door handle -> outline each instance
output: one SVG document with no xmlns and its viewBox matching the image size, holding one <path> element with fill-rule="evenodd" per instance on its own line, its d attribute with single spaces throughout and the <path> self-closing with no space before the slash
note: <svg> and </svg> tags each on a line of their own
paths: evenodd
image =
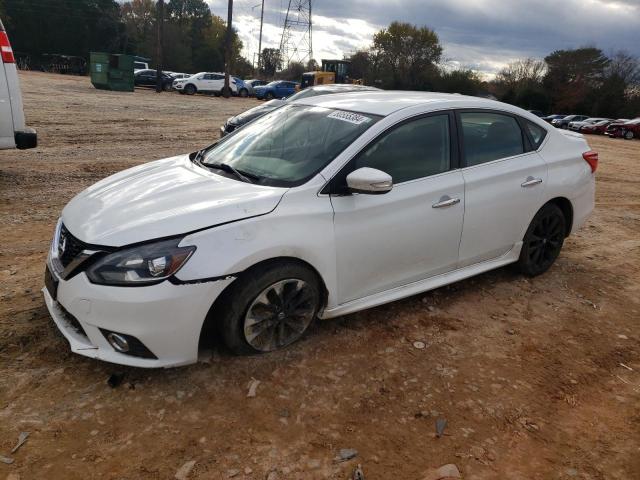
<svg viewBox="0 0 640 480">
<path fill-rule="evenodd" d="M 535 178 L 531 176 L 527 177 L 526 181 L 521 184 L 521 187 L 525 188 L 539 184 L 543 182 L 542 178 Z"/>
<path fill-rule="evenodd" d="M 461 202 L 459 198 L 451 198 L 447 196 L 443 196 L 438 202 L 433 204 L 431 208 L 442 208 L 452 206 L 457 204 Z"/>
</svg>

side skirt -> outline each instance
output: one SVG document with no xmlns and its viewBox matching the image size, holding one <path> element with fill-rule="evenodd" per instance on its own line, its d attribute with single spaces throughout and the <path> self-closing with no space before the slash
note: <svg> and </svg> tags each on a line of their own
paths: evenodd
<svg viewBox="0 0 640 480">
<path fill-rule="evenodd" d="M 522 245 L 521 240 L 508 252 L 497 258 L 479 263 L 432 277 L 355 300 L 322 311 L 317 317 L 323 319 L 328 319 L 381 305 L 441 287 L 518 261 Z"/>
</svg>

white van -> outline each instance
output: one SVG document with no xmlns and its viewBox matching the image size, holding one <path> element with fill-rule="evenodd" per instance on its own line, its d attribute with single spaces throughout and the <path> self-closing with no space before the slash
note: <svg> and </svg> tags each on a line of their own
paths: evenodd
<svg viewBox="0 0 640 480">
<path fill-rule="evenodd" d="M 7 34 L 0 19 L 0 149 L 8 149 L 15 148 L 22 149 L 33 148 L 37 146 L 37 135 L 35 130 L 26 127 L 21 94 L 14 55 Z"/>
</svg>

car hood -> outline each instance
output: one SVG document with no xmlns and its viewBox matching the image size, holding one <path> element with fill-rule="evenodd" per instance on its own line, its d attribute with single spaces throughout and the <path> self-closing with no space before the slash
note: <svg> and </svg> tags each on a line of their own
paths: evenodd
<svg viewBox="0 0 640 480">
<path fill-rule="evenodd" d="M 71 200 L 63 210 L 62 220 L 68 230 L 81 241 L 92 244 L 117 247 L 148 240 L 182 234 L 196 230 L 269 213 L 275 209 L 287 189 L 254 185 L 225 177 L 194 164 L 185 155 L 152 162 L 123 171 L 107 178 L 86 189 Z"/>
</svg>

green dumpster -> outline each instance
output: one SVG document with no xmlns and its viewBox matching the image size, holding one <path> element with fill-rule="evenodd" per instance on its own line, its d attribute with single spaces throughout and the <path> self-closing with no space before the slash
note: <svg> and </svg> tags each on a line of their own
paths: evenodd
<svg viewBox="0 0 640 480">
<path fill-rule="evenodd" d="M 132 55 L 113 54 L 98 52 L 90 52 L 90 63 L 91 81 L 95 88 L 99 89 L 119 91 L 134 91 L 134 77 L 133 73 L 134 67 L 134 60 Z"/>
</svg>

